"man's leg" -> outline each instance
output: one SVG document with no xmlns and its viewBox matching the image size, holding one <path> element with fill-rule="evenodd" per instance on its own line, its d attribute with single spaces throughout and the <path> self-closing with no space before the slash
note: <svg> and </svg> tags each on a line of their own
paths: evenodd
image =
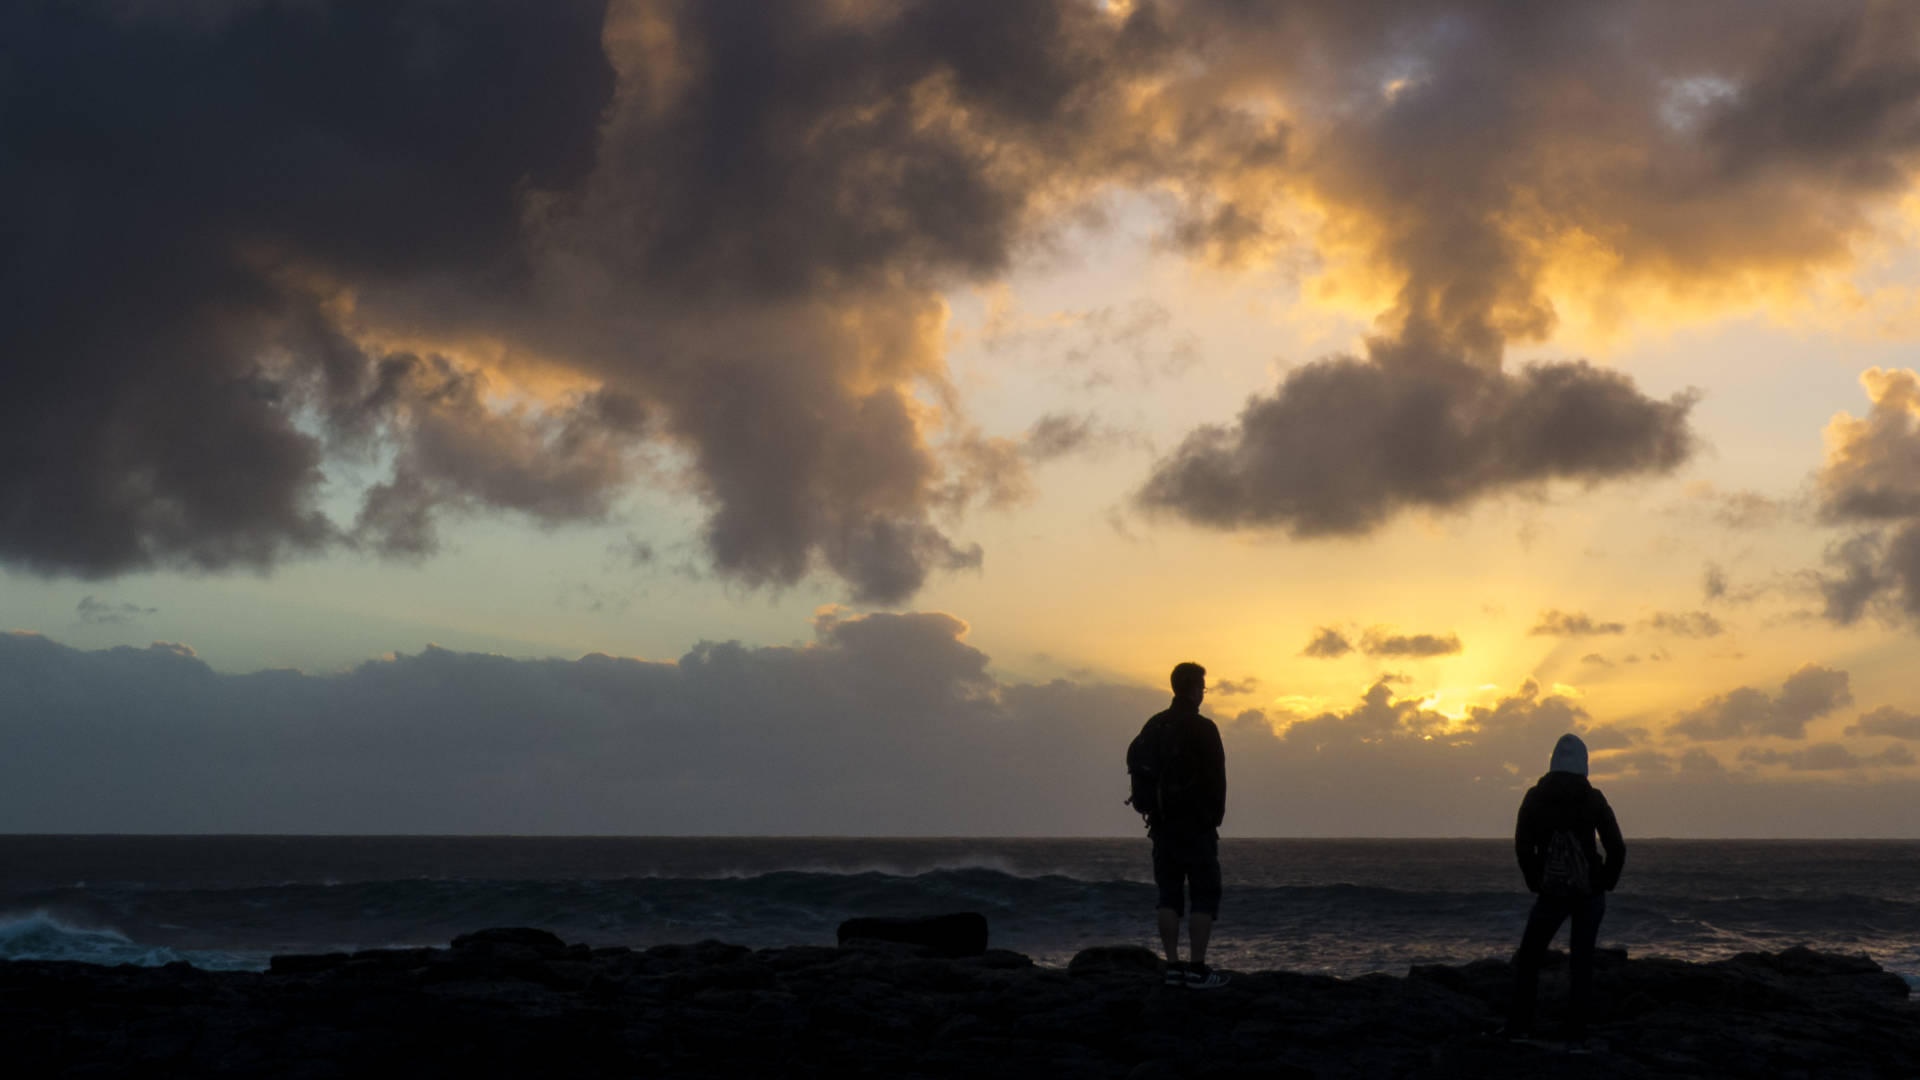
<svg viewBox="0 0 1920 1080">
<path fill-rule="evenodd" d="M 1598 930 L 1605 911 L 1605 898 L 1603 892 L 1587 900 L 1577 901 L 1572 905 L 1572 924 L 1570 934 L 1570 1033 L 1578 1037 L 1584 1035 L 1585 1026 L 1590 1013 L 1592 997 L 1594 956 Z"/>
<path fill-rule="evenodd" d="M 1204 964 L 1212 927 L 1217 916 L 1222 890 L 1221 872 L 1217 852 L 1217 837 L 1210 835 L 1196 845 L 1190 877 L 1191 896 L 1190 935 L 1190 952 L 1192 962 L 1196 965 Z"/>
<path fill-rule="evenodd" d="M 1190 944 L 1190 955 L 1192 962 L 1196 965 L 1204 964 L 1207 945 L 1215 916 L 1200 911 L 1196 909 L 1191 915 L 1189 922 Z"/>
<path fill-rule="evenodd" d="M 1179 922 L 1185 910 L 1184 868 L 1179 864 L 1169 839 L 1156 834 L 1153 849 L 1153 874 L 1158 894 L 1157 921 L 1167 964 L 1171 966 L 1178 963 Z"/>
<path fill-rule="evenodd" d="M 1510 1034 L 1519 1035 L 1532 1031 L 1538 984 L 1539 967 L 1547 946 L 1568 914 L 1565 905 L 1557 900 L 1543 896 L 1537 898 L 1530 912 L 1521 943 L 1515 957 L 1515 984 L 1509 1012 L 1508 1030 Z"/>
</svg>

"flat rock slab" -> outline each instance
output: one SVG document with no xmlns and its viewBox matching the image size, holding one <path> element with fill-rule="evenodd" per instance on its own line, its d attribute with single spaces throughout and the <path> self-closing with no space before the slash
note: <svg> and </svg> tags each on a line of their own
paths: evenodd
<svg viewBox="0 0 1920 1080">
<path fill-rule="evenodd" d="M 972 911 L 924 917 L 863 917 L 846 920 L 839 925 L 836 939 L 843 945 L 856 941 L 875 941 L 920 947 L 929 950 L 933 955 L 954 958 L 983 955 L 988 947 L 988 923 L 984 915 Z"/>
<path fill-rule="evenodd" d="M 357 1077 L 377 1072 L 428 1075 L 919 1077 L 1036 1074 L 1076 1077 L 1750 1077 L 1920 1077 L 1920 1014 L 1904 982 L 1865 959 L 1792 949 L 1701 964 L 1604 954 L 1595 968 L 1598 1012 L 1586 1053 L 1551 1041 L 1566 990 L 1564 960 L 1548 964 L 1542 982 L 1543 1045 L 1511 1044 L 1489 1036 L 1510 991 L 1512 969 L 1498 959 L 1350 979 L 1279 972 L 1240 972 L 1226 988 L 1202 993 L 1161 985 L 1156 956 L 1131 946 L 1097 947 L 1075 958 L 1072 975 L 1000 949 L 961 959 L 931 958 L 926 950 L 805 946 L 756 951 L 715 941 L 648 949 L 592 948 L 523 928 L 462 935 L 456 947 L 281 958 L 265 973 L 0 961 L 0 1029 L 9 1032 L 9 1075 Z"/>
</svg>

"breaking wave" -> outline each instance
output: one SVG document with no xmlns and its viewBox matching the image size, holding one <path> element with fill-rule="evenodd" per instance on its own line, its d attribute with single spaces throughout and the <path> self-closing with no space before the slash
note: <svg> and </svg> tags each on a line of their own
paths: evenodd
<svg viewBox="0 0 1920 1080">
<path fill-rule="evenodd" d="M 71 926 L 42 910 L 23 915 L 0 917 L 0 959 L 19 961 L 69 961 L 111 966 L 119 965 L 158 966 L 183 961 L 211 970 L 249 969 L 264 966 L 264 960 L 215 950 L 180 951 L 164 946 L 141 944 L 112 929 Z"/>
</svg>

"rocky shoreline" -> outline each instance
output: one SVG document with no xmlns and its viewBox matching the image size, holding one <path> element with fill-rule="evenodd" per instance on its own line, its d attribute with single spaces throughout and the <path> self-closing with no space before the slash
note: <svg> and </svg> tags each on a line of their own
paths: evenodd
<svg viewBox="0 0 1920 1080">
<path fill-rule="evenodd" d="M 9 1033 L 12 1075 L 347 1077 L 396 1068 L 431 1075 L 672 1076 L 1427 1077 L 1920 1077 L 1920 1013 L 1904 981 L 1866 959 L 1791 949 L 1700 964 L 1603 952 L 1596 974 L 1600 1014 L 1585 1054 L 1554 1044 L 1509 1044 L 1485 1034 L 1505 1005 L 1511 966 L 1502 959 L 1346 979 L 1281 972 L 1242 972 L 1217 992 L 1163 987 L 1157 958 L 1134 946 L 1087 949 L 1065 970 L 1039 967 L 1015 952 L 943 960 L 911 946 L 873 942 L 754 950 L 716 942 L 636 950 L 568 945 L 542 930 L 496 929 L 458 937 L 450 947 L 275 958 L 269 972 L 206 972 L 181 963 L 158 968 L 29 961 L 0 962 L 0 1029 Z M 1564 957 L 1553 954 L 1542 981 L 1542 1018 L 1550 1030 L 1566 991 Z"/>
</svg>

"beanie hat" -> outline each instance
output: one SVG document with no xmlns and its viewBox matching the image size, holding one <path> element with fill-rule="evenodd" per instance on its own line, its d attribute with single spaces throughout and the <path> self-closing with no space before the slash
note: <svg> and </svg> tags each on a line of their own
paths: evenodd
<svg viewBox="0 0 1920 1080">
<path fill-rule="evenodd" d="M 1578 736 L 1570 733 L 1561 736 L 1553 750 L 1550 765 L 1550 771 L 1562 771 L 1584 776 L 1588 775 L 1588 753 L 1586 745 Z"/>
</svg>

